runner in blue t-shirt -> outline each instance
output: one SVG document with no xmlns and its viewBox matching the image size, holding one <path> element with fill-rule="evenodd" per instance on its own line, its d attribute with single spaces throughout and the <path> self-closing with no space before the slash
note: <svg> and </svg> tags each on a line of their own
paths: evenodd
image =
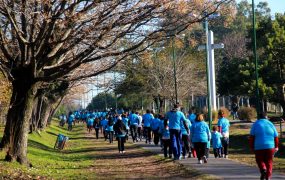
<svg viewBox="0 0 285 180">
<path fill-rule="evenodd" d="M 186 119 L 185 119 L 183 123 L 181 125 L 182 141 L 182 151 L 183 159 L 186 159 L 186 155 L 188 154 L 188 157 L 191 157 L 190 142 L 190 132 L 191 124 L 190 120 Z"/>
<path fill-rule="evenodd" d="M 113 143 L 114 131 L 113 127 L 115 123 L 114 122 L 114 118 L 110 116 L 109 116 L 107 125 L 106 130 L 108 134 L 110 144 L 111 143 Z"/>
<path fill-rule="evenodd" d="M 100 123 L 103 130 L 103 135 L 105 139 L 106 142 L 108 135 L 106 130 L 107 126 L 108 120 L 107 120 L 109 116 L 107 114 L 106 116 L 103 120 L 102 119 Z"/>
<path fill-rule="evenodd" d="M 164 119 L 162 125 L 160 127 L 159 131 L 161 135 L 161 137 L 163 144 L 164 157 L 167 158 L 167 155 L 169 155 L 169 158 L 172 158 L 172 151 L 170 138 L 170 134 L 168 125 L 169 123 L 168 124 L 168 119 Z"/>
<path fill-rule="evenodd" d="M 226 117 L 225 119 L 226 113 L 223 111 L 225 110 L 220 109 L 218 112 L 218 118 L 219 118 L 218 122 L 217 126 L 218 124 L 219 131 L 222 135 L 222 147 L 223 145 L 222 152 L 222 157 L 227 158 L 228 158 L 228 154 L 229 140 L 229 130 L 230 124 L 228 119 Z"/>
<path fill-rule="evenodd" d="M 125 139 L 127 142 L 128 139 L 130 126 L 129 128 L 129 120 L 124 112 L 122 115 L 122 121 L 125 125 L 126 127 L 126 131 L 125 129 L 126 135 Z"/>
<path fill-rule="evenodd" d="M 131 137 L 132 135 L 133 142 L 137 142 L 138 141 L 137 137 L 138 131 L 138 127 L 139 119 L 137 114 L 135 114 L 135 111 L 131 111 L 133 112 L 129 115 L 130 125 Z"/>
<path fill-rule="evenodd" d="M 90 117 L 89 117 L 87 121 L 87 129 L 89 133 L 92 131 L 93 126 L 94 122 L 94 118 Z"/>
<path fill-rule="evenodd" d="M 72 125 L 74 121 L 75 117 L 73 113 L 71 112 L 69 112 L 68 121 L 68 131 L 71 131 L 72 129 Z"/>
<path fill-rule="evenodd" d="M 219 133 L 218 128 L 217 126 L 213 126 L 212 139 L 212 144 L 214 155 L 215 158 L 219 157 L 220 158 L 222 157 L 221 153 L 222 149 L 222 144 L 221 140 L 222 136 L 220 132 Z"/>
<path fill-rule="evenodd" d="M 154 140 L 153 140 L 155 145 L 158 145 L 159 141 L 159 127 L 161 123 L 161 121 L 158 117 L 160 116 L 156 114 L 155 117 L 151 123 L 151 129 L 153 132 Z"/>
<path fill-rule="evenodd" d="M 191 108 L 188 113 L 188 119 L 190 120 L 191 124 L 194 124 L 196 119 L 195 108 L 196 107 L 191 107 Z"/>
<path fill-rule="evenodd" d="M 152 144 L 151 143 L 151 124 L 154 118 L 153 114 L 150 113 L 152 112 L 148 109 L 147 109 L 145 114 L 142 117 L 144 133 L 146 139 L 146 143 Z"/>
<path fill-rule="evenodd" d="M 207 163 L 206 152 L 207 145 L 211 138 L 211 135 L 208 124 L 204 121 L 204 116 L 203 114 L 199 114 L 197 117 L 196 122 L 192 125 L 191 130 L 191 137 L 193 144 L 194 142 L 194 147 L 196 151 L 198 159 L 198 163 L 201 164 L 204 162 L 205 163 Z"/>
<path fill-rule="evenodd" d="M 177 104 L 175 104 L 173 109 L 170 111 L 166 113 L 166 117 L 165 118 L 169 120 L 169 127 L 170 135 L 172 150 L 174 155 L 174 159 L 179 161 L 181 153 L 182 149 L 181 142 L 182 141 L 181 136 L 181 125 L 185 119 L 186 119 L 184 115 L 179 109 L 179 105 Z"/>
<path fill-rule="evenodd" d="M 267 121 L 267 117 L 266 113 L 262 113 L 258 115 L 258 119 L 252 126 L 250 132 L 250 146 L 252 150 L 255 154 L 255 158 L 260 171 L 261 175 L 260 179 L 270 179 L 272 175 L 273 159 L 274 153 L 278 151 L 278 143 L 279 145 L 278 135 L 277 131 L 274 125 L 268 119 Z"/>
<path fill-rule="evenodd" d="M 94 121 L 93 126 L 95 130 L 96 139 L 99 139 L 99 133 L 100 125 L 100 121 L 98 117 L 96 117 Z"/>
</svg>

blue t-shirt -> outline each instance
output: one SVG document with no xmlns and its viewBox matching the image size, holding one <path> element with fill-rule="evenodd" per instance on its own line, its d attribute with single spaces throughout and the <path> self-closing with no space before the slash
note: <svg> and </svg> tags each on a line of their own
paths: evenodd
<svg viewBox="0 0 285 180">
<path fill-rule="evenodd" d="M 220 132 L 216 131 L 215 131 L 213 132 L 212 133 L 212 142 L 213 148 L 217 149 L 215 148 L 221 148 L 222 146 L 221 140 L 222 136 Z"/>
<path fill-rule="evenodd" d="M 168 125 L 167 127 L 162 127 L 160 130 L 160 132 L 163 140 L 164 138 L 165 140 L 168 139 L 170 139 L 170 133 Z"/>
<path fill-rule="evenodd" d="M 271 149 L 275 147 L 275 145 L 274 138 L 278 136 L 278 135 L 277 131 L 275 127 L 269 120 L 265 119 L 261 119 L 259 120 L 258 120 L 252 125 L 250 133 L 251 136 L 254 136 L 254 150 Z"/>
<path fill-rule="evenodd" d="M 183 124 L 183 121 L 186 119 L 184 115 L 181 111 L 169 111 L 168 113 L 167 111 L 166 117 L 169 121 L 169 129 L 175 129 L 180 130 L 181 128 L 181 124 Z"/>
<path fill-rule="evenodd" d="M 68 118 L 68 124 L 72 124 L 74 120 L 75 117 L 72 113 Z"/>
<path fill-rule="evenodd" d="M 218 121 L 218 127 L 219 125 L 222 129 L 221 133 L 223 134 L 224 133 L 228 133 L 229 131 L 230 124 L 228 119 L 227 119 L 223 117 L 224 118 L 220 118 Z"/>
<path fill-rule="evenodd" d="M 108 120 L 104 119 L 100 122 L 100 123 L 104 130 L 105 130 L 107 126 Z"/>
<path fill-rule="evenodd" d="M 192 125 L 191 130 L 192 143 L 193 142 L 202 142 L 206 143 L 211 139 L 211 135 L 208 124 L 206 122 L 202 121 L 197 121 Z"/>
<path fill-rule="evenodd" d="M 181 133 L 184 135 L 189 135 L 185 127 L 184 128 L 184 123 L 182 123 L 181 126 Z M 186 126 L 187 124 L 189 131 L 191 128 L 191 124 L 190 120 L 186 119 L 185 118 Z"/>
<path fill-rule="evenodd" d="M 88 118 L 87 123 L 88 126 L 93 126 L 94 122 L 94 119 L 92 118 Z"/>
<path fill-rule="evenodd" d="M 151 124 L 151 129 L 154 130 L 158 130 L 160 125 L 161 125 L 161 120 L 157 118 L 153 119 L 153 120 Z"/>
<path fill-rule="evenodd" d="M 148 113 L 147 113 L 143 115 L 142 120 L 143 118 L 144 127 L 150 127 L 153 119 L 154 119 L 154 116 L 152 114 Z"/>
<path fill-rule="evenodd" d="M 129 130 L 129 124 L 128 126 L 129 119 L 125 117 L 123 117 L 122 120 L 125 125 L 127 130 Z"/>
<path fill-rule="evenodd" d="M 196 119 L 196 115 L 193 113 L 189 115 L 188 114 L 188 118 L 192 124 L 194 124 Z"/>
<path fill-rule="evenodd" d="M 107 124 L 106 130 L 110 132 L 115 130 L 113 128 L 114 124 L 114 121 L 109 124 L 109 120 Z"/>
<path fill-rule="evenodd" d="M 138 115 L 134 114 L 131 114 L 129 115 L 130 125 L 133 125 L 138 126 L 139 120 L 139 119 Z"/>
<path fill-rule="evenodd" d="M 76 119 L 79 119 L 81 117 L 80 112 L 76 111 L 75 114 Z"/>
<path fill-rule="evenodd" d="M 106 131 L 111 131 L 109 132 L 114 131 L 113 129 L 113 125 L 107 125 Z"/>
</svg>

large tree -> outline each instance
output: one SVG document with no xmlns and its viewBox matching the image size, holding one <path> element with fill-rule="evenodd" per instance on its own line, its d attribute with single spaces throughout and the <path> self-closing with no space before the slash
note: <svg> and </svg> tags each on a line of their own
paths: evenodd
<svg viewBox="0 0 285 180">
<path fill-rule="evenodd" d="M 259 3 L 257 6 L 257 30 L 257 41 L 258 67 L 259 79 L 258 79 L 260 98 L 265 101 L 268 101 L 280 104 L 284 111 L 285 107 L 285 83 L 284 79 L 285 75 L 284 71 L 285 67 L 284 58 L 285 60 L 285 51 L 284 47 L 285 43 L 285 14 L 276 14 L 273 20 L 270 15 L 270 10 L 267 3 Z M 251 52 L 252 50 L 252 38 L 250 42 L 250 37 L 252 37 L 252 26 L 250 23 L 251 16 L 248 2 L 243 1 L 238 6 L 238 12 L 235 24 L 231 26 L 235 29 L 241 25 L 241 28 L 239 32 L 234 31 L 234 33 L 230 34 L 231 38 L 226 36 L 224 43 L 231 47 L 226 49 L 225 57 L 218 75 L 219 93 L 227 95 L 246 95 L 255 98 L 255 91 L 256 87 L 255 82 L 255 78 L 254 59 Z M 247 51 L 245 51 L 245 43 L 248 42 L 247 45 Z M 242 35 L 247 33 L 247 39 Z M 244 32 L 244 28 L 246 28 L 247 32 Z M 283 110 L 283 115 L 285 118 L 285 114 Z"/>
<path fill-rule="evenodd" d="M 55 81 L 66 79 L 71 72 L 83 64 L 89 64 L 94 61 L 104 63 L 108 70 L 116 65 L 119 61 L 138 50 L 142 50 L 167 31 L 173 32 L 177 28 L 182 31 L 192 23 L 197 22 L 204 18 L 205 8 L 209 14 L 213 13 L 219 5 L 230 0 L 216 1 L 205 3 L 198 1 L 146 0 L 123 0 L 119 1 L 83 0 L 54 0 L 50 1 L 26 0 L 18 1 L 0 0 L 0 67 L 12 84 L 13 89 L 4 134 L 1 143 L 1 148 L 7 148 L 6 160 L 12 161 L 16 160 L 21 163 L 27 164 L 27 143 L 29 124 L 38 89 L 42 88 Z M 162 26 L 156 26 L 163 21 L 164 14 L 168 11 L 172 11 L 173 21 Z M 78 79 L 98 74 L 103 71 L 94 71 L 76 78 Z M 123 39 L 129 41 L 128 45 L 121 48 L 119 42 Z M 198 14 L 198 16 L 188 16 L 192 13 Z M 172 22 L 177 22 L 176 26 L 172 26 Z M 182 12 L 180 7 L 186 7 Z"/>
<path fill-rule="evenodd" d="M 272 89 L 272 93 L 267 96 L 267 100 L 268 99 L 273 102 L 278 103 L 282 106 L 283 112 L 283 117 L 285 117 L 285 58 L 285 14 L 276 14 L 274 21 L 270 19 L 265 19 L 261 21 L 259 26 L 258 31 L 260 35 L 258 39 L 262 53 L 260 59 L 261 67 L 260 74 L 262 77 L 264 82 L 268 87 Z"/>
</svg>

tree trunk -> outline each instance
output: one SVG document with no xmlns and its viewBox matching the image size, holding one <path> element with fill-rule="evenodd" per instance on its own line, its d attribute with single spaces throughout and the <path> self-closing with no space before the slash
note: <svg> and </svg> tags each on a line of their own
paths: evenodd
<svg viewBox="0 0 285 180">
<path fill-rule="evenodd" d="M 13 88 L 12 96 L 9 111 L 8 109 L 7 122 L 5 128 L 3 137 L 0 146 L 1 149 L 7 149 L 7 154 L 4 160 L 11 161 L 16 161 L 22 164 L 28 164 L 27 155 L 27 147 L 29 127 L 30 120 L 31 118 L 34 101 L 37 89 L 37 85 L 32 83 L 29 79 L 23 79 L 21 78 L 17 80 L 14 80 L 12 84 Z"/>
<path fill-rule="evenodd" d="M 40 124 L 42 114 L 43 110 L 43 106 L 45 99 L 44 101 L 44 96 L 41 96 L 36 99 L 38 99 L 37 102 L 37 109 L 36 107 L 37 113 L 36 111 L 37 116 L 35 129 L 38 130 L 38 128 L 40 128 L 39 124 Z"/>
<path fill-rule="evenodd" d="M 163 99 L 160 95 L 159 97 L 159 113 L 162 113 L 162 111 L 164 103 L 164 97 Z"/>
<path fill-rule="evenodd" d="M 64 95 L 60 97 L 60 99 L 55 102 L 54 103 L 52 107 L 49 115 L 47 120 L 47 124 L 50 124 L 52 119 L 52 118 L 56 112 L 62 102 L 64 98 Z"/>
<path fill-rule="evenodd" d="M 48 119 L 49 118 L 52 107 L 52 104 L 46 99 L 44 100 L 43 100 L 41 108 L 41 111 L 39 119 L 38 128 L 42 130 L 46 127 Z"/>
<path fill-rule="evenodd" d="M 279 103 L 281 106 L 283 110 L 283 112 L 282 117 L 285 118 L 285 84 L 278 84 L 277 89 L 276 87 L 277 92 L 275 92 L 275 96 L 273 97 L 276 97 L 272 99 L 273 101 L 274 102 Z"/>
<path fill-rule="evenodd" d="M 37 111 L 39 104 L 38 106 L 39 102 L 39 97 L 36 97 L 34 101 L 34 103 L 31 117 L 30 124 L 30 132 L 28 133 L 32 133 L 32 132 L 36 131 L 37 127 L 38 115 L 38 109 Z"/>
<path fill-rule="evenodd" d="M 55 112 L 57 111 L 63 100 L 65 96 L 64 94 L 63 96 L 61 96 L 60 100 L 56 102 L 56 105 L 52 113 L 51 112 L 51 116 L 54 116 Z"/>
</svg>

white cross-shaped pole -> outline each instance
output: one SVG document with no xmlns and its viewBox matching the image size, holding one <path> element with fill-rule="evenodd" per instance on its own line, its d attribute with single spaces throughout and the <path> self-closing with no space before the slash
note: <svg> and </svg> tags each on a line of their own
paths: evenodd
<svg viewBox="0 0 285 180">
<path fill-rule="evenodd" d="M 208 36 L 208 48 L 209 46 L 208 50 L 207 48 L 209 56 L 207 59 L 209 66 L 208 73 L 209 71 L 209 78 L 210 84 L 209 91 L 211 99 L 210 100 L 211 106 L 213 110 L 217 110 L 216 95 L 216 88 L 215 71 L 214 53 L 214 49 L 217 49 L 224 48 L 224 44 L 222 43 L 218 44 L 214 44 L 214 40 L 213 33 L 212 31 L 209 31 Z M 200 45 L 198 48 L 199 51 L 202 50 L 206 49 L 206 45 Z"/>
</svg>

